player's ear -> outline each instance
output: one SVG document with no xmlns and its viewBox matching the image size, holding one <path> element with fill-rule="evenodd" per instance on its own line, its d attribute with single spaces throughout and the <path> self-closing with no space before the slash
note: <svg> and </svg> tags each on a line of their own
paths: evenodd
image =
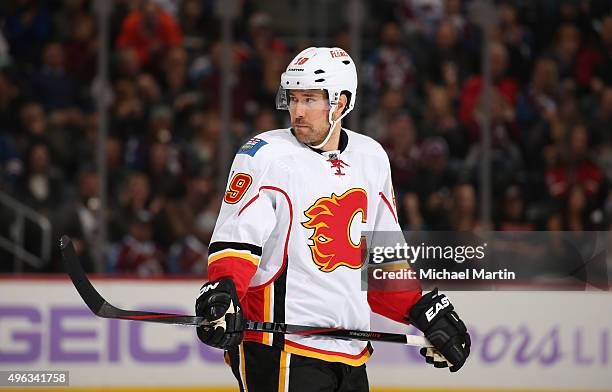
<svg viewBox="0 0 612 392">
<path fill-rule="evenodd" d="M 341 94 L 337 105 L 332 117 L 334 121 L 335 120 L 338 119 L 344 111 L 348 103 L 348 100 L 346 95 L 345 94 Z"/>
</svg>

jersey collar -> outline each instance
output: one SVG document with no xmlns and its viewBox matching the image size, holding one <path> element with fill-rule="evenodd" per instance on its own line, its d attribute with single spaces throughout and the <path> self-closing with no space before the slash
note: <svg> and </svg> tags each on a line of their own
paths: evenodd
<svg viewBox="0 0 612 392">
<path fill-rule="evenodd" d="M 338 149 L 340 153 L 344 152 L 348 144 L 348 135 L 346 131 L 342 128 L 341 129 L 339 143 Z M 313 151 L 321 154 L 324 152 L 320 149 L 316 149 L 304 144 L 307 147 Z M 290 128 L 291 132 L 293 136 L 295 136 L 293 128 Z"/>
</svg>

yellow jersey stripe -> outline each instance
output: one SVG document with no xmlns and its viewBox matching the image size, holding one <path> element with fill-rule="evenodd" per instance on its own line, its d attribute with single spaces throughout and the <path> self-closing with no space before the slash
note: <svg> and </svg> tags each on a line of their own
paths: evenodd
<svg viewBox="0 0 612 392">
<path fill-rule="evenodd" d="M 249 253 L 245 253 L 233 251 L 222 251 L 215 254 L 209 257 L 208 261 L 208 265 L 209 265 L 223 258 L 229 257 L 233 257 L 243 259 L 252 263 L 256 266 L 260 265 L 259 264 L 259 257 L 253 255 Z"/>
<path fill-rule="evenodd" d="M 313 358 L 319 359 L 330 362 L 338 362 L 346 364 L 352 366 L 360 366 L 367 362 L 371 355 L 367 349 L 362 356 L 354 359 L 343 356 L 330 354 L 326 354 L 313 351 L 306 349 L 296 347 L 285 344 L 284 350 L 289 353 L 303 356 Z"/>
<path fill-rule="evenodd" d="M 271 288 L 274 283 L 271 284 L 264 287 L 264 322 L 271 322 L 270 312 L 271 314 L 271 299 L 270 295 L 271 293 Z M 266 345 L 270 345 L 271 333 L 263 333 L 263 338 L 262 343 Z"/>
<path fill-rule="evenodd" d="M 287 366 L 288 366 L 287 361 L 287 352 L 285 351 L 281 351 L 279 369 L 278 391 L 279 392 L 285 392 Z"/>
</svg>

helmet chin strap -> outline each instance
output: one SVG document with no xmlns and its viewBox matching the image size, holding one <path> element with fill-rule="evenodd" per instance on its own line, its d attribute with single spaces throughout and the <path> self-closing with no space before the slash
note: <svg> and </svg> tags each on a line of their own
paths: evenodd
<svg viewBox="0 0 612 392">
<path fill-rule="evenodd" d="M 332 135 L 333 131 L 338 123 L 344 116 L 344 115 L 348 113 L 343 113 L 335 122 L 332 118 L 334 110 L 335 112 L 336 105 L 334 105 L 330 110 L 328 120 L 330 124 L 330 127 L 326 137 L 325 138 L 321 143 L 317 145 L 313 145 L 309 144 L 310 147 L 315 149 L 319 149 L 328 143 L 328 142 Z"/>
</svg>

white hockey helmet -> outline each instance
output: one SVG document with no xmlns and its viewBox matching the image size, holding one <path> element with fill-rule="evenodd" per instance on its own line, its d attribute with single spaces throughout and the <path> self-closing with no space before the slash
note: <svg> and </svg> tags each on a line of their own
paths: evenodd
<svg viewBox="0 0 612 392">
<path fill-rule="evenodd" d="M 299 53 L 290 63 L 281 77 L 281 81 L 276 100 L 276 109 L 288 110 L 288 99 L 287 90 L 296 89 L 321 89 L 327 92 L 330 108 L 329 118 L 330 130 L 324 142 L 314 148 L 319 148 L 327 142 L 336 123 L 349 113 L 354 107 L 356 99 L 357 81 L 357 74 L 355 64 L 347 52 L 340 48 L 316 47 L 310 47 Z M 332 115 L 342 92 L 348 92 L 347 96 L 348 100 L 346 109 L 336 121 L 332 121 Z"/>
</svg>

